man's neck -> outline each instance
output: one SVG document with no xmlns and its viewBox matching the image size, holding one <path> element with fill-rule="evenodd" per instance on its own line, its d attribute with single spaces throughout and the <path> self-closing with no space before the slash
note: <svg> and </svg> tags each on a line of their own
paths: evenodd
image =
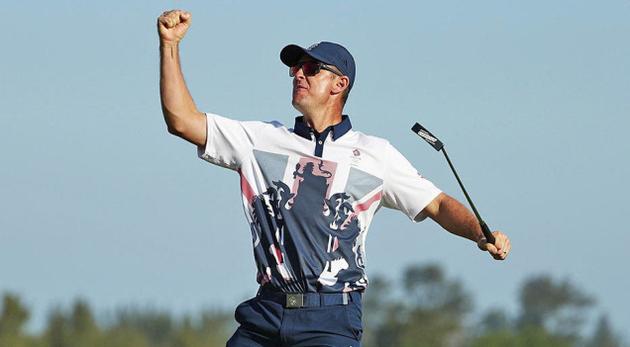
<svg viewBox="0 0 630 347">
<path fill-rule="evenodd" d="M 321 110 L 321 112 L 313 112 L 303 113 L 304 119 L 307 124 L 314 130 L 320 133 L 330 126 L 338 124 L 342 121 L 342 110 L 338 109 L 333 111 L 328 109 L 326 110 Z"/>
</svg>

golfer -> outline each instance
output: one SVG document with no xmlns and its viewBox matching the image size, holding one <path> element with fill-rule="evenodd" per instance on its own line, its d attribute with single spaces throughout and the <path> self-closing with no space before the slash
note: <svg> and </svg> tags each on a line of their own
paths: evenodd
<svg viewBox="0 0 630 347">
<path fill-rule="evenodd" d="M 213 164 L 233 170 L 240 176 L 243 206 L 251 232 L 259 289 L 255 297 L 240 304 L 234 315 L 240 325 L 226 346 L 314 346 L 359 347 L 362 333 L 362 294 L 367 288 L 365 241 L 373 216 L 382 207 L 398 209 L 415 222 L 430 218 L 452 233 L 471 240 L 498 260 L 505 260 L 510 250 L 510 242 L 505 234 L 495 230 L 496 244 L 486 242 L 475 216 L 459 202 L 443 193 L 419 173 L 388 141 L 356 131 L 343 109 L 355 82 L 356 70 L 354 58 L 347 49 L 337 43 L 319 42 L 307 48 L 289 44 L 280 51 L 280 60 L 286 65 L 293 84 L 292 105 L 300 113 L 291 129 L 277 121 L 238 121 L 198 110 L 187 88 L 181 71 L 178 45 L 191 25 L 191 13 L 179 10 L 164 12 L 157 20 L 160 43 L 160 89 L 163 115 L 169 132 L 196 145 L 199 157 Z"/>
</svg>

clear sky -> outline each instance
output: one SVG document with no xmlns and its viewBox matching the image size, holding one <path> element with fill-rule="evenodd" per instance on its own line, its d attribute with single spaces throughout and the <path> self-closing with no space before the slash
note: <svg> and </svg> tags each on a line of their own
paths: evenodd
<svg viewBox="0 0 630 347">
<path fill-rule="evenodd" d="M 0 291 L 17 291 L 36 314 L 32 325 L 40 327 L 50 306 L 83 296 L 100 311 L 132 303 L 152 305 L 178 312 L 194 312 L 213 305 L 231 309 L 257 290 L 250 232 L 243 216 L 237 175 L 197 159 L 195 147 L 167 133 L 159 106 L 157 16 L 166 9 L 182 8 L 193 12 L 193 24 L 181 47 L 184 73 L 199 109 L 242 120 L 278 120 L 291 125 L 296 112 L 290 105 L 290 79 L 279 59 L 279 50 L 288 43 L 307 45 L 322 40 L 341 42 L 356 56 L 357 78 L 346 109 L 357 130 L 389 139 L 421 172 L 449 194 L 464 199 L 442 155 L 411 133 L 410 127 L 417 120 L 441 138 L 484 219 L 493 228 L 505 231 L 512 238 L 513 250 L 508 262 L 494 262 L 469 242 L 442 231 L 431 221 L 415 225 L 398 211 L 380 210 L 371 229 L 367 245 L 367 275 L 398 276 L 406 264 L 436 261 L 474 293 L 478 310 L 498 305 L 514 311 L 518 287 L 528 275 L 547 273 L 570 280 L 598 299 L 596 312 L 608 312 L 617 328 L 630 326 L 630 278 L 628 272 L 630 145 L 626 135 L 630 124 L 630 1 L 388 1 L 252 2 L 225 1 L 46 2 L 5 2 L 2 6 L 2 49 L 0 63 Z"/>
</svg>

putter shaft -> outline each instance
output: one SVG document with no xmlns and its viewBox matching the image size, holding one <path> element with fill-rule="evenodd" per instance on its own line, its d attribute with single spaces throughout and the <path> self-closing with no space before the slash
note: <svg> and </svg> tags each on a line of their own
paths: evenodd
<svg viewBox="0 0 630 347">
<path fill-rule="evenodd" d="M 488 226 L 482 219 L 477 210 L 475 206 L 467 192 L 448 155 L 444 147 L 441 148 L 441 149 L 451 169 L 455 176 L 457 181 L 461 188 L 477 219 L 478 219 L 479 223 L 485 238 L 486 238 L 487 242 L 494 244 L 495 243 L 495 239 Z"/>
</svg>

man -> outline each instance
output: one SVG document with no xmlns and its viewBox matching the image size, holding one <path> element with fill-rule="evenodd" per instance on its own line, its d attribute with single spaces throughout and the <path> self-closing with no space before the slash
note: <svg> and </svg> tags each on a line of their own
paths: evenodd
<svg viewBox="0 0 630 347">
<path fill-rule="evenodd" d="M 241 122 L 198 111 L 186 87 L 179 63 L 178 45 L 191 24 L 191 13 L 177 10 L 165 12 L 158 19 L 161 61 L 160 87 L 163 113 L 169 132 L 198 146 L 198 156 L 209 162 L 239 172 L 246 216 L 250 225 L 260 288 L 256 297 L 238 305 L 235 316 L 240 325 L 227 346 L 361 346 L 361 296 L 368 284 L 365 272 L 365 239 L 373 216 L 381 206 L 399 209 L 415 222 L 430 217 L 451 233 L 470 239 L 498 260 L 505 259 L 510 250 L 509 239 L 502 233 L 495 230 L 495 245 L 487 243 L 474 216 L 460 203 L 442 192 L 420 175 L 388 141 L 354 131 L 343 109 L 355 79 L 355 63 L 351 54 L 342 46 L 331 42 L 321 42 L 308 48 L 290 45 L 282 49 L 280 57 L 293 79 L 292 105 L 301 113 L 291 130 L 277 122 Z"/>
</svg>

